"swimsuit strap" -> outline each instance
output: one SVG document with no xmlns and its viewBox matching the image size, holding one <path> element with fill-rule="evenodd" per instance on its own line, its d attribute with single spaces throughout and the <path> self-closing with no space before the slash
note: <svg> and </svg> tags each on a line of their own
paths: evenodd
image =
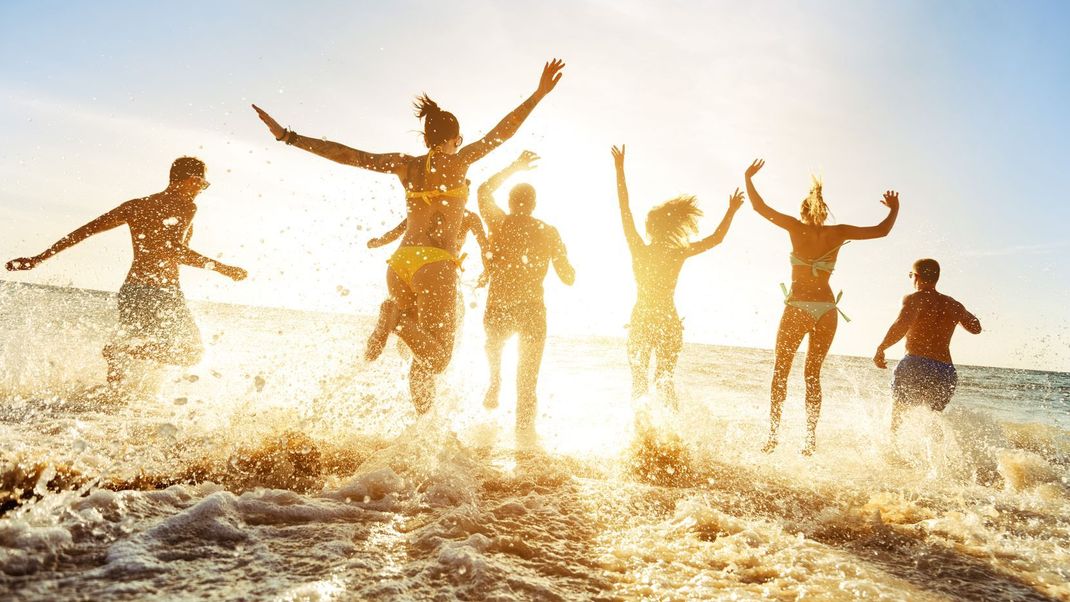
<svg viewBox="0 0 1070 602">
<path fill-rule="evenodd" d="M 843 295 L 842 289 L 835 298 L 833 305 L 837 312 L 844 318 L 845 322 L 850 322 L 851 320 L 843 311 L 839 306 L 840 301 Z M 780 285 L 785 298 L 785 303 L 790 300 L 790 291 L 782 281 Z"/>
</svg>

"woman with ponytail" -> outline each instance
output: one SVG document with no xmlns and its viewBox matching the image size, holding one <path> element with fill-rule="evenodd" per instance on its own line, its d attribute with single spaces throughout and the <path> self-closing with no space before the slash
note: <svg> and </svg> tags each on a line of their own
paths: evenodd
<svg viewBox="0 0 1070 602">
<path fill-rule="evenodd" d="M 440 107 L 424 93 L 415 103 L 417 117 L 424 123 L 423 138 L 429 152 L 418 156 L 396 153 L 370 153 L 320 138 L 304 136 L 284 127 L 257 106 L 252 106 L 277 140 L 339 163 L 396 175 L 406 191 L 407 224 L 401 245 L 388 261 L 387 282 L 391 298 L 383 304 L 378 323 L 369 340 L 366 358 L 373 359 L 378 356 L 391 332 L 396 332 L 413 351 L 414 359 L 410 372 L 410 390 L 416 411 L 421 414 L 430 410 L 434 397 L 434 376 L 445 370 L 451 358 L 455 331 L 455 300 L 460 249 L 465 227 L 465 207 L 468 196 L 467 170 L 471 164 L 483 157 L 513 135 L 537 104 L 552 91 L 562 76 L 563 62 L 555 59 L 545 64 L 536 91 L 481 139 L 464 146 L 457 118 Z"/>
<path fill-rule="evenodd" d="M 834 296 L 829 282 L 840 248 L 850 240 L 872 239 L 886 236 L 894 225 L 899 209 L 898 192 L 887 190 L 881 201 L 889 210 L 887 217 L 876 226 L 824 225 L 830 213 L 823 199 L 821 182 L 815 178 L 809 194 L 802 204 L 799 219 L 778 212 L 766 205 L 754 186 L 752 178 L 764 166 L 764 160 L 757 159 L 745 171 L 747 194 L 755 211 L 775 225 L 787 231 L 792 242 L 792 252 L 789 257 L 792 268 L 791 289 L 781 285 L 785 298 L 785 306 L 777 333 L 775 352 L 775 363 L 771 389 L 770 435 L 762 451 L 770 452 L 776 447 L 782 407 L 786 394 L 787 381 L 793 360 L 804 336 L 809 335 L 804 372 L 806 393 L 807 438 L 802 454 L 811 455 L 816 448 L 816 428 L 822 401 L 820 374 L 823 362 L 829 350 L 838 325 L 838 295 Z"/>
</svg>

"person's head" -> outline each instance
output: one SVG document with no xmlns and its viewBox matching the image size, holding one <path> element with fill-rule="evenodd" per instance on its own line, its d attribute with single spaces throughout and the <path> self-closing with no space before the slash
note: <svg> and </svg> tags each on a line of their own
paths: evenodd
<svg viewBox="0 0 1070 602">
<path fill-rule="evenodd" d="M 536 196 L 535 189 L 531 184 L 525 183 L 516 184 L 510 191 L 509 196 L 509 203 L 510 213 L 514 215 L 531 215 L 534 209 Z"/>
<path fill-rule="evenodd" d="M 910 275 L 913 280 L 916 289 L 920 290 L 936 288 L 935 287 L 940 275 L 940 268 L 939 264 L 936 260 L 929 258 L 923 258 L 914 262 Z"/>
<path fill-rule="evenodd" d="M 203 161 L 194 157 L 184 156 L 175 160 L 170 169 L 169 186 L 183 193 L 193 196 L 205 189 L 209 185 L 206 179 L 206 167 Z"/>
<path fill-rule="evenodd" d="M 433 149 L 450 154 L 456 153 L 463 141 L 459 129 L 459 122 L 452 113 L 442 110 L 426 93 L 417 98 L 415 105 L 417 117 L 423 120 L 424 126 L 423 135 L 425 144 L 429 149 Z"/>
<path fill-rule="evenodd" d="M 683 195 L 660 204 L 649 211 L 645 224 L 647 233 L 652 241 L 662 241 L 682 246 L 687 244 L 689 235 L 697 233 L 697 220 L 703 213 L 697 206 L 696 197 L 689 195 Z"/>
<path fill-rule="evenodd" d="M 829 210 L 823 199 L 822 192 L 822 182 L 816 177 L 812 177 L 813 184 L 807 197 L 803 200 L 800 210 L 800 216 L 803 223 L 807 224 L 820 226 L 824 224 L 829 215 Z"/>
</svg>

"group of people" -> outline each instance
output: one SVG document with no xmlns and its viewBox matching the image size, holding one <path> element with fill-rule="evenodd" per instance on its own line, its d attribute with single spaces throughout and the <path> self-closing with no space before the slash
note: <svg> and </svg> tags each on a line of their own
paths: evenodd
<svg viewBox="0 0 1070 602">
<path fill-rule="evenodd" d="M 282 126 L 260 107 L 252 106 L 277 141 L 340 163 L 397 176 L 404 189 L 408 214 L 400 225 L 368 244 L 372 248 L 402 239 L 386 265 L 387 295 L 365 349 L 366 360 L 378 358 L 392 333 L 401 338 L 413 353 L 408 382 L 414 407 L 421 415 L 433 407 L 436 377 L 449 365 L 454 347 L 460 251 L 469 232 L 479 242 L 488 292 L 484 321 L 490 380 L 483 405 L 492 409 L 498 406 L 502 349 L 511 335 L 519 335 L 519 364 L 517 372 L 517 433 L 526 438 L 534 435 L 537 381 L 547 331 L 543 284 L 551 263 L 560 280 L 570 286 L 576 277 L 557 229 L 533 216 L 536 194 L 531 184 L 516 184 L 509 192 L 507 213 L 495 202 L 495 193 L 513 174 L 534 168 L 539 156 L 528 151 L 478 187 L 478 215 L 466 209 L 469 193 L 468 168 L 514 135 L 537 104 L 553 91 L 562 76 L 565 63 L 555 59 L 545 64 L 536 91 L 479 140 L 465 145 L 457 118 L 424 95 L 416 100 L 417 117 L 422 120 L 426 154 L 370 153 L 321 138 L 305 136 Z M 119 385 L 133 358 L 170 364 L 194 365 L 204 350 L 179 285 L 180 264 L 210 269 L 238 281 L 247 276 L 243 269 L 209 259 L 189 248 L 196 196 L 208 186 L 204 162 L 185 156 L 173 162 L 165 191 L 125 203 L 70 233 L 40 255 L 8 261 L 8 270 L 26 270 L 97 233 L 128 224 L 135 255 L 119 295 L 119 335 L 104 348 L 109 383 Z M 809 336 L 805 365 L 807 433 L 803 454 L 813 453 L 822 398 L 820 373 L 842 313 L 829 283 L 839 252 L 846 242 L 887 236 L 899 212 L 898 193 L 888 190 L 881 201 L 890 213 L 876 226 L 827 225 L 829 210 L 822 197 L 821 182 L 815 181 L 796 218 L 776 211 L 763 202 L 752 181 L 765 162 L 756 159 L 745 172 L 746 196 L 757 213 L 788 233 L 791 243 L 792 287 L 782 285 L 786 301 L 776 339 L 767 452 L 775 449 L 790 367 L 804 336 Z M 655 390 L 667 405 L 677 406 L 672 374 L 683 343 L 683 328 L 673 300 L 683 261 L 721 244 L 745 198 L 738 188 L 730 195 L 727 211 L 712 235 L 692 242 L 701 213 L 693 196 L 676 197 L 650 210 L 645 220 L 646 240 L 638 231 L 630 208 L 624 168 L 625 146 L 612 147 L 621 217 L 637 288 L 627 344 L 634 398 L 648 394 L 650 357 L 655 359 Z M 873 362 L 884 369 L 884 351 L 906 336 L 907 356 L 898 364 L 893 381 L 894 403 L 892 429 L 898 428 L 905 408 L 921 403 L 941 411 L 953 393 L 957 379 L 949 351 L 950 337 L 959 323 L 972 333 L 980 332 L 980 322 L 957 301 L 935 290 L 940 266 L 932 259 L 921 259 L 910 273 L 917 291 L 904 299 L 902 310 L 879 347 Z"/>
</svg>

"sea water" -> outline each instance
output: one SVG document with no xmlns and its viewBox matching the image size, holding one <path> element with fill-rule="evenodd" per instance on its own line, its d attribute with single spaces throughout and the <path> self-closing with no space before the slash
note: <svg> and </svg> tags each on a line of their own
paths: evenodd
<svg viewBox="0 0 1070 602">
<path fill-rule="evenodd" d="M 509 371 L 498 410 L 481 407 L 487 378 L 476 311 L 466 322 L 433 412 L 418 418 L 407 399 L 407 350 L 391 343 L 379 362 L 359 361 L 369 318 L 191 302 L 207 348 L 202 362 L 190 368 L 142 366 L 123 400 L 97 389 L 105 374 L 100 351 L 115 324 L 113 294 L 3 282 L 0 286 L 0 598 L 20 600 L 276 599 L 659 600 L 1070 600 L 1070 374 L 961 366 L 958 393 L 944 414 L 912 411 L 896 440 L 890 436 L 889 374 L 861 358 L 830 356 L 823 372 L 824 400 L 815 455 L 803 457 L 804 416 L 799 362 L 789 384 L 779 448 L 769 455 L 760 452 L 767 430 L 770 351 L 686 345 L 677 371 L 680 410 L 671 412 L 655 399 L 630 400 L 630 381 L 623 341 L 615 338 L 561 339 L 550 337 L 540 379 L 536 445 L 517 445 Z"/>
</svg>

